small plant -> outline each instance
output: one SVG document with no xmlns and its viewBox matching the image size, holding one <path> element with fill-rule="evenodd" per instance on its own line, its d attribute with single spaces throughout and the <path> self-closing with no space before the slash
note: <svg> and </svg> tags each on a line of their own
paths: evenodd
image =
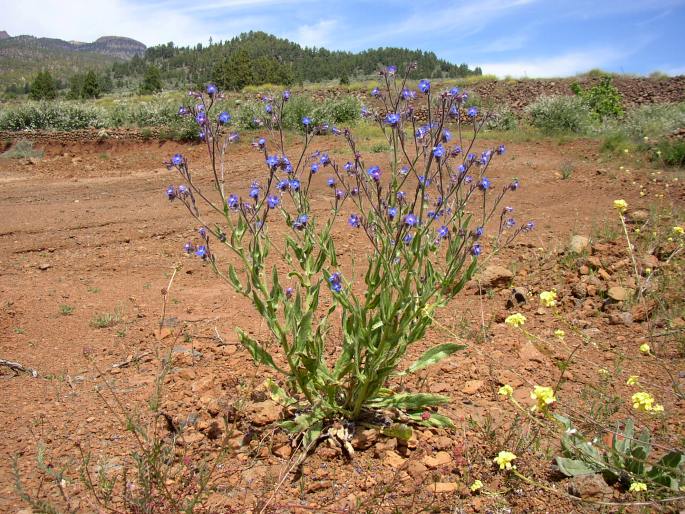
<svg viewBox="0 0 685 514">
<path fill-rule="evenodd" d="M 612 77 L 608 75 L 601 76 L 599 83 L 588 89 L 584 89 L 577 83 L 571 84 L 571 90 L 588 104 L 594 117 L 600 121 L 613 117 L 621 117 L 624 113 L 621 103 L 621 96 L 618 90 L 612 83 Z"/>
<path fill-rule="evenodd" d="M 679 167 L 685 167 L 685 141 L 679 140 L 675 140 L 663 139 L 654 146 L 650 148 L 650 156 L 653 161 L 661 163 L 668 166 Z"/>
<path fill-rule="evenodd" d="M 389 149 L 388 144 L 384 142 L 380 142 L 372 145 L 370 149 L 372 153 L 383 153 L 388 151 Z"/>
<path fill-rule="evenodd" d="M 121 321 L 121 315 L 118 309 L 113 313 L 98 313 L 92 318 L 90 323 L 92 327 L 101 329 L 102 328 L 107 328 L 113 326 L 117 324 Z"/>
<path fill-rule="evenodd" d="M 569 161 L 564 161 L 561 166 L 561 178 L 564 180 L 569 180 L 572 176 L 575 169 L 573 162 Z"/>
<path fill-rule="evenodd" d="M 488 248 L 482 238 L 489 219 L 497 217 L 499 228 L 492 233 L 493 252 L 534 227 L 532 222 L 516 224 L 507 208 L 498 208 L 503 198 L 521 185 L 515 179 L 495 188 L 487 175 L 492 162 L 506 151 L 503 145 L 477 153 L 471 152 L 482 126 L 476 106 L 461 112 L 468 95 L 457 88 L 435 94 L 428 80 L 420 80 L 418 94 L 405 87 L 406 81 L 397 78 L 395 66 L 383 70 L 383 91 L 376 87 L 372 92 L 385 106 L 381 113 L 362 112 L 378 125 L 392 151 L 389 170 L 365 162 L 350 131 L 332 127 L 324 132 L 343 138 L 350 150 L 351 160 L 342 163 L 324 152 L 309 149 L 321 130 L 309 113 L 311 105 L 293 100 L 288 90 L 277 96 L 264 96 L 265 127 L 272 136 L 257 138 L 253 145 L 264 157 L 265 170 L 261 180 L 255 180 L 244 196 L 227 191 L 224 178 L 225 151 L 238 136 L 228 127 L 231 116 L 214 108 L 221 95 L 212 83 L 204 93 L 193 93 L 196 104 L 182 107 L 181 112 L 195 119 L 209 150 L 216 198 L 212 199 L 199 187 L 183 155 L 176 154 L 165 164 L 180 174 L 183 184 L 166 188 L 168 199 L 180 201 L 199 225 L 199 241 L 186 243 L 185 249 L 207 262 L 218 276 L 251 301 L 279 345 L 280 354 L 238 328 L 238 337 L 255 361 L 280 373 L 284 382 L 267 381 L 270 392 L 291 414 L 281 426 L 294 433 L 305 433 L 312 442 L 336 419 L 373 421 L 380 409 L 403 411 L 413 422 L 430 426 L 453 426 L 449 418 L 433 410 L 450 400 L 443 395 L 392 390 L 391 378 L 419 371 L 463 349 L 463 345 L 448 342 L 429 349 L 404 371 L 398 368 L 410 346 L 423 339 L 436 311 L 457 295 L 476 271 L 479 256 Z M 366 250 L 366 271 L 343 273 L 332 233 L 346 219 L 347 227 L 338 229 L 348 238 L 359 238 Z M 310 189 L 319 180 L 330 188 L 328 217 L 312 209 Z M 285 147 L 284 120 L 297 117 L 303 145 L 295 151 Z M 414 118 L 417 102 L 431 110 L 432 124 L 422 125 Z M 269 229 L 280 221 L 287 229 L 283 238 Z M 334 362 L 328 362 L 330 344 L 341 349 Z M 332 320 L 340 320 L 339 340 L 329 326 Z"/>
<path fill-rule="evenodd" d="M 61 304 L 59 307 L 59 311 L 60 315 L 67 316 L 73 314 L 73 313 L 75 309 L 74 307 L 66 304 Z"/>
<path fill-rule="evenodd" d="M 22 139 L 22 140 L 17 141 L 15 145 L 1 155 L 4 158 L 20 159 L 37 158 L 42 158 L 44 154 L 44 150 L 35 149 L 32 141 Z"/>
<path fill-rule="evenodd" d="M 635 434 L 635 424 L 631 418 L 617 424 L 607 444 L 601 444 L 599 437 L 588 439 L 574 427 L 568 418 L 555 413 L 554 417 L 565 429 L 561 439 L 562 449 L 562 456 L 557 456 L 555 460 L 560 471 L 567 476 L 574 476 L 601 473 L 609 483 L 619 482 L 625 489 L 629 489 L 633 483 L 647 483 L 652 493 L 664 495 L 679 491 L 685 479 L 685 455 L 680 451 L 674 450 L 667 453 L 657 460 L 649 459 L 652 448 L 652 439 L 649 429 L 643 429 L 639 434 Z"/>
<path fill-rule="evenodd" d="M 579 134 L 587 133 L 591 125 L 591 111 L 586 101 L 580 97 L 566 96 L 543 96 L 527 107 L 526 111 L 530 118 L 532 125 L 548 134 L 570 133 Z"/>
</svg>

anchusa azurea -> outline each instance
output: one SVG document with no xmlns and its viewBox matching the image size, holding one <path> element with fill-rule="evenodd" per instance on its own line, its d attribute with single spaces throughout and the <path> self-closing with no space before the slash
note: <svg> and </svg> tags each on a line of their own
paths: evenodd
<svg viewBox="0 0 685 514">
<path fill-rule="evenodd" d="M 476 272 L 479 257 L 512 241 L 518 235 L 532 228 L 532 223 L 514 223 L 510 208 L 498 207 L 505 196 L 519 188 L 518 180 L 500 184 L 487 171 L 504 151 L 503 145 L 477 154 L 474 147 L 481 125 L 476 110 L 463 117 L 449 114 L 460 111 L 467 95 L 457 88 L 441 92 L 427 80 L 419 82 L 419 92 L 411 91 L 395 66 L 382 71 L 383 84 L 370 93 L 384 106 L 378 113 L 365 109 L 367 118 L 379 125 L 391 149 L 391 164 L 366 162 L 350 130 L 320 130 L 309 115 L 300 117 L 301 146 L 287 149 L 281 121 L 289 106 L 290 92 L 265 100 L 270 115 L 263 125 L 268 132 L 251 144 L 264 162 L 256 180 L 240 191 L 227 191 L 224 174 L 229 165 L 225 151 L 238 138 L 230 132 L 231 114 L 211 112 L 221 93 L 214 89 L 190 95 L 195 104 L 186 106 L 179 112 L 195 118 L 209 153 L 215 192 L 200 188 L 183 155 L 174 155 L 166 165 L 178 171 L 185 186 L 168 186 L 169 200 L 180 200 L 205 231 L 199 244 L 188 243 L 184 250 L 205 260 L 221 278 L 252 302 L 281 348 L 276 353 L 237 328 L 240 339 L 257 363 L 268 366 L 285 375 L 281 386 L 269 382 L 271 393 L 290 407 L 294 417 L 282 423 L 288 430 L 314 433 L 336 417 L 355 421 L 377 409 L 402 410 L 417 423 L 433 426 L 450 426 L 449 418 L 426 410 L 449 401 L 444 395 L 390 391 L 392 376 L 416 372 L 463 348 L 450 342 L 428 350 L 404 371 L 398 369 L 409 346 L 421 340 L 433 321 L 433 313 L 457 295 Z M 340 232 L 367 256 L 365 272 L 359 273 L 339 260 L 332 233 Z M 312 147 L 322 136 L 327 147 L 347 145 L 351 158 L 338 161 L 334 153 L 323 153 Z M 430 123 L 422 124 L 415 118 L 420 102 L 430 111 Z M 333 320 L 340 324 L 340 331 L 329 330 Z M 327 209 L 321 209 L 321 197 L 327 198 Z"/>
</svg>

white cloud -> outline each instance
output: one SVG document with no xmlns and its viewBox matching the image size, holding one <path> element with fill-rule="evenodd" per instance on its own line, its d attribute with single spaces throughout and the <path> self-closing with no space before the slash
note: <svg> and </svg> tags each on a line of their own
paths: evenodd
<svg viewBox="0 0 685 514">
<path fill-rule="evenodd" d="M 312 47 L 319 47 L 326 46 L 337 24 L 337 20 L 322 20 L 317 23 L 301 25 L 292 36 L 291 38 L 303 46 Z"/>
<path fill-rule="evenodd" d="M 510 76 L 515 77 L 546 78 L 570 76 L 580 72 L 584 72 L 594 68 L 599 68 L 610 65 L 624 57 L 623 53 L 610 49 L 596 49 L 584 51 L 567 53 L 551 57 L 528 58 L 524 60 L 513 60 L 497 62 L 484 63 L 480 66 L 485 74 L 494 74 L 500 77 Z"/>
</svg>

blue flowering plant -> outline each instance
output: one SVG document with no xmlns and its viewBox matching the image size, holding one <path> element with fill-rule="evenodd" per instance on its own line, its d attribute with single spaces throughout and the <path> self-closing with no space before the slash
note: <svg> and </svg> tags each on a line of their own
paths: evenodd
<svg viewBox="0 0 685 514">
<path fill-rule="evenodd" d="M 429 81 L 421 81 L 416 92 L 407 87 L 408 66 L 403 79 L 392 66 L 382 70 L 380 85 L 371 92 L 381 106 L 377 112 L 364 108 L 362 113 L 380 126 L 390 146 L 387 162 L 366 162 L 350 129 L 314 125 L 308 116 L 301 118 L 301 144 L 287 149 L 281 120 L 288 107 L 290 91 L 275 98 L 264 98 L 263 136 L 252 142 L 265 163 L 244 193 L 225 191 L 226 152 L 238 136 L 230 130 L 231 115 L 212 111 L 219 92 L 211 84 L 204 93 L 192 93 L 193 104 L 180 109 L 184 116 L 194 116 L 209 154 L 212 189 L 203 189 L 183 156 L 175 154 L 166 165 L 179 173 L 183 184 L 167 188 L 168 199 L 180 201 L 199 225 L 198 241 L 186 243 L 185 250 L 206 261 L 216 274 L 252 302 L 271 333 L 271 341 L 256 339 L 237 327 L 238 338 L 257 363 L 272 368 L 282 379 L 267 381 L 271 393 L 290 413 L 282 426 L 290 431 L 316 434 L 334 420 L 374 422 L 391 418 L 433 426 L 452 426 L 449 418 L 437 412 L 437 407 L 450 401 L 447 396 L 393 389 L 399 382 L 392 378 L 417 372 L 464 348 L 457 343 L 443 343 L 427 350 L 415 361 L 402 369 L 409 347 L 423 339 L 437 309 L 446 306 L 474 275 L 480 258 L 513 240 L 517 235 L 532 228 L 532 223 L 517 226 L 508 207 L 500 207 L 505 196 L 519 187 L 517 179 L 498 187 L 487 176 L 493 161 L 505 152 L 504 145 L 475 154 L 476 138 L 483 123 L 477 110 L 463 107 L 468 94 L 458 89 L 434 92 Z M 341 263 L 334 243 L 342 237 L 351 242 L 364 263 Z M 343 140 L 334 148 L 348 147 L 349 160 L 316 149 L 316 145 L 336 145 L 331 136 Z M 421 103 L 427 107 L 428 119 L 419 121 L 417 113 Z"/>
</svg>

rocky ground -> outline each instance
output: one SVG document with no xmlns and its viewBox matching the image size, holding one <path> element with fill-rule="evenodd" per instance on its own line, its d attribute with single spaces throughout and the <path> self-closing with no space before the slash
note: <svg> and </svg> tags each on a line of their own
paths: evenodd
<svg viewBox="0 0 685 514">
<path fill-rule="evenodd" d="M 203 147 L 174 144 L 120 140 L 89 144 L 46 142 L 44 159 L 1 160 L 0 285 L 1 357 L 35 370 L 38 376 L 0 366 L 2 431 L 0 451 L 8 457 L 0 462 L 0 512 L 32 512 L 16 491 L 13 460 L 26 493 L 84 513 L 100 511 L 78 478 L 83 452 L 91 454 L 89 471 L 111 477 L 131 468 L 135 442 L 123 423 L 120 406 L 175 450 L 178 464 L 165 485 L 180 497 L 197 489 L 196 477 L 201 461 L 211 462 L 223 446 L 228 451 L 214 471 L 204 512 L 590 512 L 620 509 L 614 504 L 641 499 L 595 475 L 569 481 L 552 465 L 559 448 L 559 429 L 539 417 L 529 417 L 497 391 L 504 383 L 513 386 L 513 399 L 527 410 L 533 385 L 559 385 L 555 410 L 571 416 L 581 428 L 611 427 L 615 421 L 631 416 L 653 431 L 660 448 L 682 448 L 685 416 L 683 347 L 661 333 L 682 330 L 684 312 L 671 309 L 683 300 L 673 288 L 682 274 L 668 261 L 669 249 L 661 245 L 637 254 L 638 270 L 659 269 L 675 277 L 667 289 L 648 292 L 647 301 L 631 301 L 637 283 L 612 201 L 622 197 L 629 203 L 629 230 L 657 230 L 654 212 L 672 213 L 663 226 L 681 224 L 685 195 L 682 173 L 654 169 L 627 155 L 621 163 L 600 156 L 595 142 L 580 140 L 559 144 L 553 140 L 513 144 L 491 173 L 495 184 L 518 176 L 523 186 L 510 200 L 520 220 L 537 220 L 537 229 L 485 264 L 479 279 L 438 316 L 438 323 L 407 357 L 411 360 L 436 343 L 461 340 L 469 347 L 404 384 L 405 388 L 449 394 L 453 401 L 439 411 L 455 420 L 456 430 L 417 428 L 408 441 L 387 436 L 367 427 L 337 427 L 352 432 L 353 458 L 330 438 L 297 468 L 298 448 L 275 425 L 284 412 L 264 392 L 263 381 L 272 373 L 256 366 L 233 334 L 236 325 L 267 341 L 267 329 L 251 306 L 215 278 L 203 261 L 183 255 L 182 244 L 194 235 L 195 227 L 179 204 L 169 204 L 163 190 L 176 180 L 160 162 L 180 150 L 201 173 L 208 173 Z M 263 167 L 247 141 L 237 148 L 229 180 L 231 188 L 243 191 Z M 664 407 L 663 415 L 634 414 L 629 400 L 635 389 L 625 383 L 634 374 Z M 342 221 L 338 240 L 344 272 L 363 248 Z M 172 357 L 168 373 L 162 376 L 161 416 L 151 416 L 147 407 L 166 357 Z M 492 460 L 501 449 L 515 452 L 520 478 L 496 468 Z M 556 309 L 541 308 L 538 294 L 556 288 L 560 302 Z M 159 330 L 163 293 L 177 265 L 181 265 L 168 292 L 165 327 Z M 517 311 L 528 317 L 523 331 L 504 324 L 504 318 Z M 317 209 L 326 210 L 328 192 L 323 179 L 316 187 Z M 61 493 L 47 475 L 63 469 L 66 474 Z M 678 507 L 648 502 L 629 509 L 667 510 Z M 337 139 L 321 138 L 319 148 L 339 152 Z M 560 169 L 570 158 L 575 162 L 572 176 L 564 181 Z M 35 458 L 44 446 L 46 469 L 40 470 Z M 645 341 L 653 348 L 649 356 L 638 351 Z M 567 333 L 563 341 L 552 334 L 560 327 Z M 478 492 L 469 489 L 477 479 L 484 485 Z"/>
</svg>

